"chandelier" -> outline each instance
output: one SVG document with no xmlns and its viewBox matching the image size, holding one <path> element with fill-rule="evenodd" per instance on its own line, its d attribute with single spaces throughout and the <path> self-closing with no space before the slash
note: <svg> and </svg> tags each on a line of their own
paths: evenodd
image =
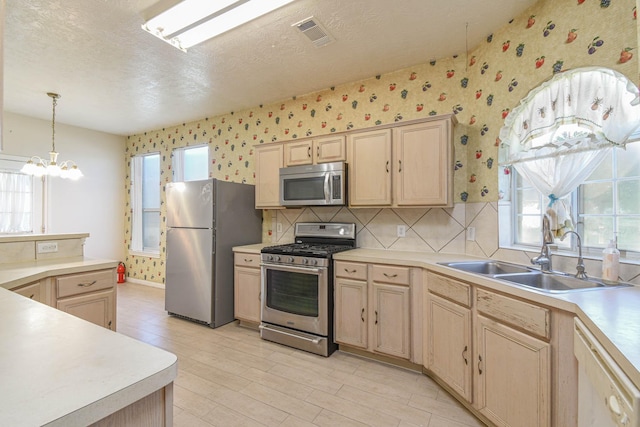
<svg viewBox="0 0 640 427">
<path fill-rule="evenodd" d="M 21 172 L 25 174 L 40 177 L 47 175 L 54 177 L 57 176 L 67 179 L 76 180 L 82 177 L 82 173 L 74 161 L 69 160 L 59 163 L 57 159 L 59 154 L 55 150 L 55 112 L 57 101 L 61 96 L 55 93 L 47 93 L 48 96 L 52 98 L 52 149 L 49 153 L 49 162 L 37 156 L 31 157 L 26 164 L 22 167 Z"/>
</svg>

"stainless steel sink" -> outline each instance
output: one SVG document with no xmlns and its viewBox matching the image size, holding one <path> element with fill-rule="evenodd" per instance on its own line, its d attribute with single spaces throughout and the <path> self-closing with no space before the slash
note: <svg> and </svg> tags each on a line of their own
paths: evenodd
<svg viewBox="0 0 640 427">
<path fill-rule="evenodd" d="M 491 276 L 500 274 L 523 273 L 535 271 L 533 269 L 524 266 L 513 264 L 497 261 L 469 261 L 467 262 L 459 262 L 439 263 L 439 264 L 467 272 Z"/>
<path fill-rule="evenodd" d="M 542 272 L 530 267 L 498 261 L 488 260 L 484 261 L 473 261 L 440 263 L 438 264 L 470 273 L 478 274 L 505 281 L 513 285 L 528 287 L 542 291 L 552 293 L 559 293 L 595 289 L 602 289 L 631 286 L 630 284 L 625 283 L 607 284 L 597 279 L 579 279 L 573 276 L 559 272 Z"/>
<path fill-rule="evenodd" d="M 530 273 L 510 274 L 500 274 L 492 276 L 496 279 L 504 280 L 515 284 L 533 288 L 547 292 L 565 292 L 592 289 L 601 289 L 625 286 L 629 285 L 622 283 L 611 285 L 606 284 L 596 279 L 579 279 L 574 277 L 561 274 L 551 273 L 544 273 L 535 271 Z"/>
</svg>

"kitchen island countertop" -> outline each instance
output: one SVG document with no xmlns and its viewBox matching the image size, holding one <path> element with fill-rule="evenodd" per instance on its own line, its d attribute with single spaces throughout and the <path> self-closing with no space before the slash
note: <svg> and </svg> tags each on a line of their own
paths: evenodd
<svg viewBox="0 0 640 427">
<path fill-rule="evenodd" d="M 177 374 L 177 357 L 173 354 L 126 336 L 101 327 L 56 309 L 29 299 L 7 290 L 45 278 L 82 271 L 116 267 L 117 262 L 108 260 L 94 260 L 80 257 L 47 261 L 37 261 L 3 265 L 0 271 L 0 328 L 2 379 L 0 383 L 0 425 L 23 426 L 47 425 L 54 426 L 89 425 L 166 387 L 170 387 Z"/>
</svg>

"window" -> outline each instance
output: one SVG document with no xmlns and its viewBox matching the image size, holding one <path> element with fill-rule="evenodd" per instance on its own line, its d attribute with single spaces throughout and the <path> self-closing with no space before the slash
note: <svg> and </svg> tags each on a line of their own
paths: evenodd
<svg viewBox="0 0 640 427">
<path fill-rule="evenodd" d="M 578 233 L 582 236 L 583 250 L 598 256 L 607 245 L 610 239 L 617 238 L 618 247 L 625 256 L 633 258 L 640 256 L 640 242 L 637 237 L 640 233 L 640 156 L 640 140 L 626 144 L 626 149 L 618 148 L 610 151 L 607 156 L 597 168 L 578 188 L 571 196 L 573 200 L 571 205 L 576 207 L 574 215 Z M 548 201 L 512 168 L 513 187 L 511 196 L 513 201 L 511 222 L 513 231 L 512 244 L 539 247 L 541 243 L 541 217 Z M 556 242 L 560 248 L 571 249 L 570 244 L 557 238 Z"/>
<path fill-rule="evenodd" d="M 197 146 L 173 149 L 172 159 L 173 181 L 176 182 L 208 179 L 208 168 L 209 158 L 208 160 L 209 149 L 208 145 Z"/>
<path fill-rule="evenodd" d="M 160 238 L 160 193 L 161 189 L 160 172 L 160 155 L 155 153 L 133 157 L 131 163 L 131 175 L 132 179 L 131 188 L 132 226 L 131 247 L 132 253 L 139 252 L 144 255 L 159 254 Z"/>
<path fill-rule="evenodd" d="M 19 173 L 21 168 L 28 159 L 25 158 L 3 155 L 0 159 L 0 234 L 9 234 L 32 233 L 36 230 L 44 233 L 42 220 L 43 208 L 43 179 Z"/>
</svg>

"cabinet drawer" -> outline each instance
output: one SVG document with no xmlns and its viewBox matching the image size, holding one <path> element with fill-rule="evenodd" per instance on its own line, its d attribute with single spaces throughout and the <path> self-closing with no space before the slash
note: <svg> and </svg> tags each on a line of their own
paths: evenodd
<svg viewBox="0 0 640 427">
<path fill-rule="evenodd" d="M 471 303 L 471 287 L 464 283 L 442 276 L 431 273 L 427 273 L 427 287 L 429 292 L 442 296 L 466 307 L 470 307 Z"/>
<path fill-rule="evenodd" d="M 115 283 L 115 277 L 114 270 L 102 270 L 59 277 L 56 279 L 57 289 L 57 298 L 60 298 L 112 288 Z"/>
<path fill-rule="evenodd" d="M 380 282 L 396 284 L 409 285 L 410 281 L 410 268 L 406 267 L 401 267 L 382 265 L 373 265 L 372 270 L 372 279 L 376 282 Z"/>
<path fill-rule="evenodd" d="M 39 302 L 44 302 L 44 293 L 42 290 L 42 286 L 40 282 L 37 282 L 32 284 L 26 285 L 19 288 L 13 289 L 13 292 Z"/>
<path fill-rule="evenodd" d="M 235 266 L 240 266 L 260 268 L 260 254 L 246 253 L 241 253 L 239 252 L 234 254 L 234 262 Z"/>
<path fill-rule="evenodd" d="M 509 324 L 543 338 L 550 339 L 550 311 L 549 309 L 480 289 L 477 289 L 476 300 L 478 311 L 494 318 L 499 321 Z"/>
<path fill-rule="evenodd" d="M 335 261 L 335 276 L 340 277 L 355 279 L 360 280 L 367 280 L 367 266 L 366 264 L 347 262 L 339 261 Z"/>
</svg>

